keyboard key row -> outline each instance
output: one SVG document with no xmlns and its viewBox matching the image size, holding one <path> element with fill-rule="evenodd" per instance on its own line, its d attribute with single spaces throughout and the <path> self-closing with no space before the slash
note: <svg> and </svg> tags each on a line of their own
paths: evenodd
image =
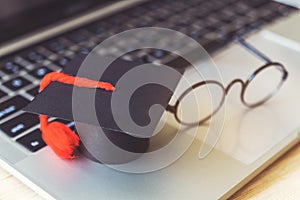
<svg viewBox="0 0 300 200">
<path fill-rule="evenodd" d="M 36 125 L 39 123 L 39 119 L 37 115 L 28 113 L 24 113 L 6 122 L 1 125 L 1 130 L 11 137 L 14 137 L 27 130 L 35 125 Z"/>
<path fill-rule="evenodd" d="M 45 59 L 46 58 L 37 52 L 33 51 L 29 52 L 26 56 L 25 54 L 25 58 L 27 58 L 30 62 L 37 63 L 42 63 Z"/>
<path fill-rule="evenodd" d="M 0 120 L 1 120 L 10 115 L 18 111 L 24 107 L 29 103 L 29 100 L 28 100 L 23 97 L 19 96 L 16 96 L 8 100 L 1 103 L 0 106 Z"/>
</svg>

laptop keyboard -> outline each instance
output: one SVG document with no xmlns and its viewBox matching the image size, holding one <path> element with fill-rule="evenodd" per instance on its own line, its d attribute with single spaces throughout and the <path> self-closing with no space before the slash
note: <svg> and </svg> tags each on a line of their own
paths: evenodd
<svg viewBox="0 0 300 200">
<path fill-rule="evenodd" d="M 187 1 L 173 0 L 153 0 L 122 12 L 105 18 L 60 36 L 27 49 L 0 61 L 0 132 L 8 136 L 31 152 L 35 152 L 46 146 L 41 137 L 39 126 L 38 116 L 33 114 L 25 113 L 21 110 L 24 106 L 38 94 L 38 88 L 39 82 L 43 77 L 47 73 L 60 70 L 78 53 L 88 54 L 96 45 L 108 37 L 125 30 L 141 27 L 154 26 L 168 28 L 179 31 L 188 35 L 200 43 L 208 52 L 212 53 L 230 43 L 234 35 L 244 35 L 259 29 L 263 26 L 275 21 L 275 20 L 289 15 L 297 9 L 268 0 L 191 0 Z M 160 61 L 171 55 L 163 50 L 148 49 L 135 51 L 124 57 L 124 59 L 133 60 L 139 59 L 145 62 Z M 69 127 L 74 128 L 74 123 L 64 121 Z"/>
</svg>

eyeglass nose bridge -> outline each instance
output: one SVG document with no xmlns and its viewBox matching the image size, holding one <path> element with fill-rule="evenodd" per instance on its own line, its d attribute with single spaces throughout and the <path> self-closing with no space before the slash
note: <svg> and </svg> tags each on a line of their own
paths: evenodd
<svg viewBox="0 0 300 200">
<path fill-rule="evenodd" d="M 245 89 L 246 83 L 241 79 L 235 79 L 233 80 L 229 83 L 225 89 L 225 94 L 227 95 L 229 91 L 232 87 L 234 85 L 237 83 L 240 83 L 242 87 L 241 90 L 242 88 L 241 94 L 243 94 L 243 92 Z"/>
</svg>

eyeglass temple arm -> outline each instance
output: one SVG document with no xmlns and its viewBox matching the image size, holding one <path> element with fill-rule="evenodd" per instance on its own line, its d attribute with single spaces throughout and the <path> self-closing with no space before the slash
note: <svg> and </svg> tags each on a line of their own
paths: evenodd
<svg viewBox="0 0 300 200">
<path fill-rule="evenodd" d="M 269 63 L 272 62 L 269 58 L 253 46 L 247 42 L 242 38 L 238 36 L 237 36 L 233 39 L 240 44 L 249 51 L 251 52 L 265 61 Z"/>
</svg>

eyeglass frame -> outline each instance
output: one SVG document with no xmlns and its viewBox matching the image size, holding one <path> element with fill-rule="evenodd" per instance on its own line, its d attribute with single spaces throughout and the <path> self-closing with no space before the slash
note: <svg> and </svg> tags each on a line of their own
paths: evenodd
<svg viewBox="0 0 300 200">
<path fill-rule="evenodd" d="M 218 81 L 212 80 L 208 80 L 202 81 L 192 85 L 183 92 L 176 101 L 174 105 L 168 105 L 165 110 L 173 114 L 177 122 L 184 125 L 189 126 L 197 126 L 207 121 L 214 115 L 218 112 L 223 105 L 225 101 L 226 96 L 233 85 L 240 82 L 242 88 L 241 89 L 240 98 L 243 105 L 249 108 L 254 108 L 259 106 L 265 103 L 275 95 L 276 95 L 288 77 L 288 72 L 284 66 L 284 65 L 278 62 L 274 62 L 253 46 L 246 42 L 243 38 L 236 36 L 233 40 L 238 43 L 247 50 L 266 62 L 267 63 L 257 69 L 248 77 L 246 82 L 239 78 L 232 80 L 226 87 Z M 189 93 L 195 89 L 203 85 L 207 85 L 212 83 L 217 85 L 223 89 L 223 95 L 221 101 L 218 107 L 209 115 L 201 120 L 197 122 L 189 123 L 185 122 L 179 118 L 178 113 L 178 107 L 182 99 Z M 245 93 L 248 86 L 251 82 L 260 72 L 264 70 L 269 67 L 277 67 L 281 70 L 282 74 L 281 80 L 276 89 L 269 94 L 261 100 L 255 103 L 248 103 L 245 99 Z"/>
</svg>

